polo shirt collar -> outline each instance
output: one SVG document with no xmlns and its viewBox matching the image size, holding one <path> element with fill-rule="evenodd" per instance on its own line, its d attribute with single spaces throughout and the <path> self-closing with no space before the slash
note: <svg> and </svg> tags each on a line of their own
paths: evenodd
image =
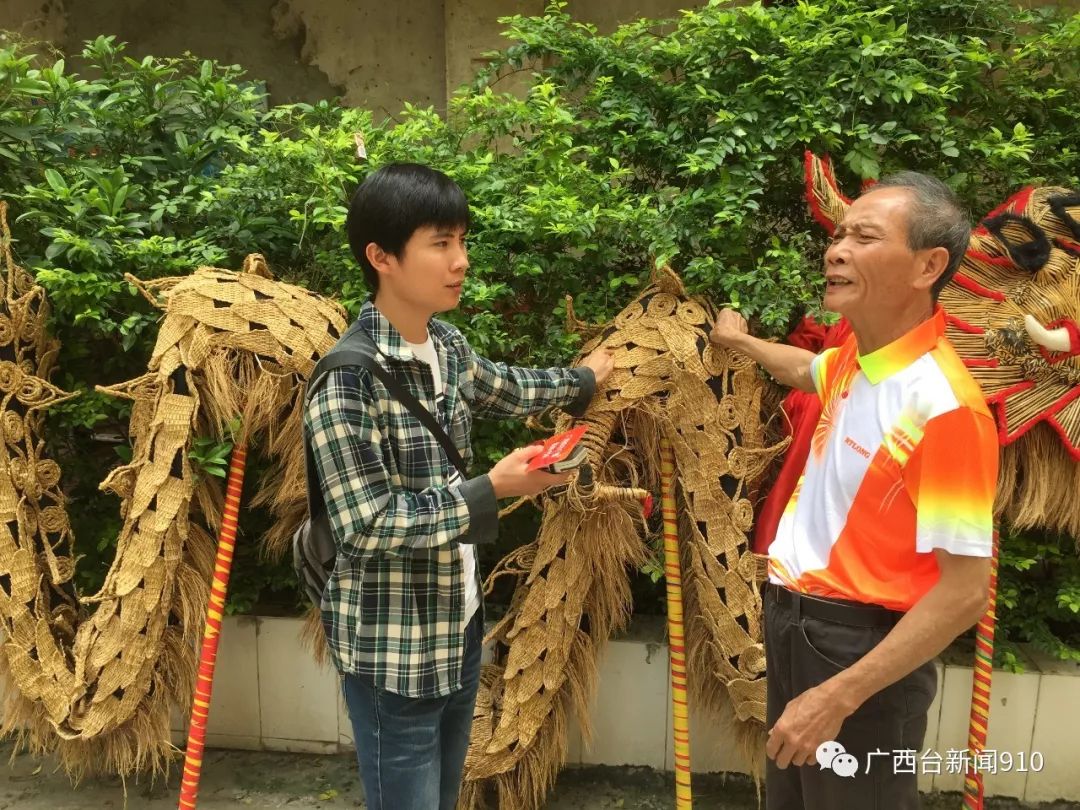
<svg viewBox="0 0 1080 810">
<path fill-rule="evenodd" d="M 945 333 L 946 325 L 944 311 L 940 305 L 936 305 L 933 315 L 893 342 L 871 353 L 857 356 L 857 362 L 870 383 L 876 385 L 896 373 L 908 367 L 920 357 L 934 348 L 939 340 Z"/>
</svg>

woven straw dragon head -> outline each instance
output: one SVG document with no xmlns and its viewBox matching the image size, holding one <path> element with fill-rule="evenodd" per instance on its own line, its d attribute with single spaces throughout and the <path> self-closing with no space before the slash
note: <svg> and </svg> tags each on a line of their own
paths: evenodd
<svg viewBox="0 0 1080 810">
<path fill-rule="evenodd" d="M 1056 187 L 1025 187 L 985 217 L 972 232 L 970 246 L 954 279 L 943 291 L 939 299 L 947 314 L 948 336 L 994 408 L 1003 452 L 996 510 L 1017 527 L 1038 526 L 1080 535 L 1080 423 L 1080 193 Z M 815 218 L 831 233 L 850 201 L 838 190 L 829 160 L 806 153 L 807 196 Z"/>
</svg>

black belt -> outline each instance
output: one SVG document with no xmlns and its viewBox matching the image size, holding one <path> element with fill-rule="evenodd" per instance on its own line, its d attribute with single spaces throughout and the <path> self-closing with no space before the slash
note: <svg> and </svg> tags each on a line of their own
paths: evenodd
<svg viewBox="0 0 1080 810">
<path fill-rule="evenodd" d="M 904 616 L 903 612 L 891 610 L 879 605 L 824 598 L 794 592 L 772 582 L 766 584 L 765 594 L 766 599 L 787 608 L 793 613 L 796 622 L 803 615 L 835 623 L 858 627 L 879 628 L 891 628 Z"/>
</svg>

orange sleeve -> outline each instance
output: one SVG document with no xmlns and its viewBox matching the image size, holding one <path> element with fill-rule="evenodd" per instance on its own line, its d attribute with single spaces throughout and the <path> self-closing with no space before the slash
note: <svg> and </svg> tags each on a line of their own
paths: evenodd
<svg viewBox="0 0 1080 810">
<path fill-rule="evenodd" d="M 905 484 L 915 506 L 917 518 L 916 551 L 920 553 L 941 549 L 954 554 L 987 557 L 992 554 L 993 511 L 997 480 L 999 447 L 994 422 L 989 415 L 962 406 L 930 419 L 926 424 L 923 435 L 904 469 Z"/>
</svg>

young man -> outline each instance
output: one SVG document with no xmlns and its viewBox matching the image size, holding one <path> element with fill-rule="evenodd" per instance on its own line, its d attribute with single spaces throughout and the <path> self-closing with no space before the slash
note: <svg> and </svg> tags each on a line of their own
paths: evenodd
<svg viewBox="0 0 1080 810">
<path fill-rule="evenodd" d="M 497 538 L 497 499 L 535 495 L 569 478 L 525 468 L 539 448 L 515 449 L 484 474 L 463 481 L 435 437 L 364 368 L 331 370 L 307 409 L 304 432 L 315 453 L 321 486 L 338 551 L 336 566 L 327 584 L 321 607 L 331 655 L 342 676 L 368 809 L 379 810 L 452 810 L 456 806 L 478 685 L 483 618 L 479 571 L 473 545 Z M 477 356 L 457 329 L 432 318 L 459 305 L 468 262 L 465 238 L 471 216 L 462 190 L 444 174 L 418 164 L 395 164 L 376 171 L 363 182 L 353 198 L 347 220 L 349 244 L 374 295 L 359 312 L 359 325 L 378 347 L 381 362 L 436 418 L 469 464 L 472 415 L 518 419 L 554 406 L 580 415 L 614 364 L 608 351 L 593 352 L 581 368 L 539 370 L 508 367 Z"/>
<path fill-rule="evenodd" d="M 750 337 L 744 320 L 731 310 L 720 313 L 712 340 L 749 355 L 784 383 L 818 395 L 824 404 L 804 470 L 769 549 L 769 578 L 764 601 L 768 683 L 766 801 L 768 810 L 915 810 L 918 806 L 916 768 L 896 767 L 895 751 L 922 751 L 929 707 L 937 690 L 933 657 L 979 618 L 987 605 L 998 452 L 995 428 L 980 390 L 944 336 L 945 318 L 936 296 L 954 274 L 968 244 L 970 226 L 949 189 L 934 178 L 907 172 L 882 180 L 851 204 L 825 255 L 825 307 L 846 316 L 854 333 L 844 344 L 819 354 Z"/>
</svg>

